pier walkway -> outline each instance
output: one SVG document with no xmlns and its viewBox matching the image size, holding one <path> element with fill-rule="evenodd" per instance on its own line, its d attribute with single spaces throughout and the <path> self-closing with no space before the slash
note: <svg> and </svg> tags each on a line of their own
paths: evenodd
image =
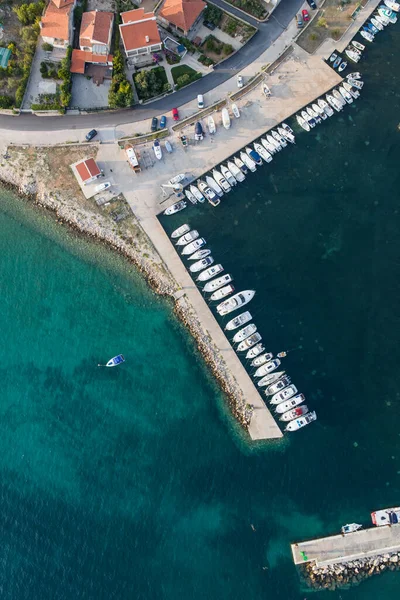
<svg viewBox="0 0 400 600">
<path fill-rule="evenodd" d="M 317 566 L 325 566 L 337 563 L 343 563 L 358 559 L 366 558 L 398 551 L 400 550 L 400 525 L 375 527 L 344 535 L 341 534 L 297 543 L 291 545 L 293 559 L 296 565 L 303 564 L 307 562 L 315 562 Z"/>
</svg>

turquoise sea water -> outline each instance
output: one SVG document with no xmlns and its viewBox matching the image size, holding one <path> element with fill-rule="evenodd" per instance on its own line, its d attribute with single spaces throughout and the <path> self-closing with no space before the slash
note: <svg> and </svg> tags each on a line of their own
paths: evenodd
<svg viewBox="0 0 400 600">
<path fill-rule="evenodd" d="M 396 27 L 382 33 L 361 66 L 366 82 L 362 100 L 312 133 L 298 136 L 298 142 L 229 196 L 218 209 L 197 206 L 163 222 L 169 231 L 188 219 L 210 242 L 214 255 L 235 277 L 235 287 L 258 290 L 250 309 L 269 348 L 274 351 L 303 346 L 287 358 L 285 367 L 319 416 L 319 422 L 278 444 L 250 445 L 237 429 L 189 336 L 173 317 L 169 303 L 153 295 L 127 262 L 67 231 L 2 190 L 0 210 L 0 276 L 3 305 L 1 313 L 0 480 L 0 588 L 3 599 L 158 599 L 301 600 L 312 593 L 302 590 L 290 556 L 289 542 L 337 531 L 344 522 L 369 522 L 370 510 L 400 503 L 399 358 L 399 283 L 398 218 L 400 89 L 396 52 L 400 45 Z M 400 574 L 389 573 L 349 590 L 331 593 L 332 600 L 392 600 L 400 595 Z M 122 351 L 128 361 L 119 369 L 100 369 L 95 365 Z M 328 593 L 315 593 L 314 599 L 326 598 Z"/>
</svg>

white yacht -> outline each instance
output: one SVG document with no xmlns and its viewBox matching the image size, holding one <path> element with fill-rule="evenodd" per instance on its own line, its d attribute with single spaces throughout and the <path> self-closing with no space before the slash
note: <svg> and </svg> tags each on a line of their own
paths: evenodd
<svg viewBox="0 0 400 600">
<path fill-rule="evenodd" d="M 348 81 L 344 81 L 343 84 L 344 89 L 349 92 L 354 99 L 356 99 L 360 96 L 360 92 L 358 90 L 354 90 L 352 86 Z"/>
<path fill-rule="evenodd" d="M 209 132 L 211 135 L 216 133 L 216 127 L 215 122 L 212 116 L 210 115 L 208 118 L 207 123 L 209 131 Z"/>
<path fill-rule="evenodd" d="M 308 115 L 318 123 L 321 123 L 321 118 L 318 113 L 315 112 L 311 107 L 307 107 L 307 111 Z"/>
<path fill-rule="evenodd" d="M 251 321 L 252 317 L 251 313 L 248 311 L 246 311 L 230 320 L 225 327 L 225 330 L 234 330 L 243 325 Z"/>
<path fill-rule="evenodd" d="M 268 163 L 272 161 L 273 157 L 272 156 L 262 145 L 258 143 L 254 143 L 253 145 L 255 150 L 261 157 L 264 161 Z"/>
<path fill-rule="evenodd" d="M 279 417 L 279 420 L 287 422 L 306 414 L 308 412 L 308 408 L 306 405 L 302 405 L 294 408 L 286 412 Z"/>
<path fill-rule="evenodd" d="M 206 182 L 209 187 L 220 197 L 224 196 L 223 195 L 223 191 L 219 184 L 216 182 L 214 178 L 208 175 L 207 177 L 206 175 Z"/>
<path fill-rule="evenodd" d="M 313 103 L 312 106 L 313 111 L 320 116 L 321 119 L 325 120 L 329 117 L 328 116 L 325 112 L 317 103 Z"/>
<path fill-rule="evenodd" d="M 372 523 L 376 526 L 393 525 L 397 525 L 400 521 L 400 507 L 394 507 L 392 508 L 384 509 L 376 511 L 371 513 Z"/>
<path fill-rule="evenodd" d="M 216 206 L 220 203 L 220 200 L 216 193 L 203 181 L 202 180 L 198 180 L 197 184 L 199 189 L 205 196 L 211 205 Z"/>
<path fill-rule="evenodd" d="M 204 258 L 210 255 L 211 254 L 211 250 L 209 249 L 200 249 L 190 256 L 189 255 L 189 260 L 199 260 Z"/>
<path fill-rule="evenodd" d="M 171 235 L 171 238 L 178 238 L 189 231 L 190 231 L 190 226 L 187 224 L 183 224 L 183 225 L 179 227 L 175 230 L 173 232 Z"/>
<path fill-rule="evenodd" d="M 245 351 L 252 347 L 256 344 L 261 341 L 262 338 L 259 332 L 256 332 L 248 337 L 248 338 L 239 343 L 237 350 L 239 352 Z"/>
<path fill-rule="evenodd" d="M 301 404 L 305 399 L 304 394 L 300 393 L 285 401 L 278 404 L 276 408 L 276 412 L 280 414 L 282 414 L 292 409 Z"/>
<path fill-rule="evenodd" d="M 199 238 L 186 245 L 182 251 L 182 255 L 188 255 L 192 254 L 197 250 L 204 246 L 206 242 L 204 238 Z"/>
<path fill-rule="evenodd" d="M 230 298 L 226 300 L 217 306 L 217 310 L 220 315 L 223 316 L 232 312 L 245 305 L 252 300 L 255 294 L 255 290 L 246 290 L 236 294 Z"/>
<path fill-rule="evenodd" d="M 231 187 L 237 184 L 237 180 L 229 169 L 229 168 L 224 165 L 220 165 L 221 172 L 222 174 Z"/>
<path fill-rule="evenodd" d="M 310 130 L 310 126 L 307 121 L 300 116 L 296 114 L 296 118 L 298 123 L 305 131 L 309 132 Z"/>
<path fill-rule="evenodd" d="M 332 96 L 329 94 L 327 94 L 326 97 L 327 100 L 333 109 L 334 108 L 338 113 L 341 109 L 342 111 L 342 105 L 338 103 L 336 99 Z"/>
<path fill-rule="evenodd" d="M 285 429 L 285 431 L 295 431 L 307 425 L 316 420 L 317 420 L 317 416 L 315 412 L 314 410 L 314 412 L 310 412 L 303 416 L 295 419 L 289 422 Z"/>
<path fill-rule="evenodd" d="M 360 55 L 356 53 L 356 52 L 352 50 L 346 49 L 345 52 L 346 56 L 351 60 L 356 63 L 359 62 L 360 59 Z"/>
<path fill-rule="evenodd" d="M 266 139 L 278 152 L 282 150 L 282 148 L 280 144 L 272 135 L 268 134 L 267 136 L 266 134 Z"/>
<path fill-rule="evenodd" d="M 340 92 L 342 96 L 348 104 L 351 104 L 353 102 L 353 98 L 349 92 L 343 87 L 345 86 L 340 86 L 339 88 L 339 92 Z"/>
<path fill-rule="evenodd" d="M 273 359 L 273 354 L 271 353 L 266 353 L 258 357 L 252 361 L 251 366 L 256 367 L 260 366 Z"/>
<path fill-rule="evenodd" d="M 234 157 L 234 162 L 237 167 L 241 170 L 243 174 L 247 174 L 248 173 L 248 169 L 247 167 L 239 157 Z"/>
<path fill-rule="evenodd" d="M 272 155 L 276 153 L 277 151 L 276 147 L 269 142 L 264 138 L 261 138 L 261 143 L 268 152 Z"/>
<path fill-rule="evenodd" d="M 265 391 L 266 395 L 273 395 L 279 391 L 283 389 L 291 383 L 291 377 L 286 375 L 281 378 L 269 386 Z"/>
<path fill-rule="evenodd" d="M 315 127 L 316 123 L 316 122 L 313 117 L 310 116 L 306 110 L 303 110 L 301 113 L 301 117 L 306 121 L 311 128 Z"/>
<path fill-rule="evenodd" d="M 203 194 L 200 191 L 195 185 L 191 185 L 189 189 L 198 202 L 203 203 L 204 203 L 205 199 Z"/>
<path fill-rule="evenodd" d="M 289 131 L 283 127 L 278 127 L 278 133 L 288 141 L 293 144 L 295 143 L 295 136 Z"/>
<path fill-rule="evenodd" d="M 265 347 L 261 344 L 263 343 L 259 343 L 249 349 L 245 356 L 247 360 L 248 359 L 253 358 L 257 356 L 265 350 Z"/>
<path fill-rule="evenodd" d="M 231 190 L 231 186 L 223 175 L 216 169 L 212 170 L 212 175 L 214 179 L 224 192 L 228 192 Z"/>
<path fill-rule="evenodd" d="M 400 10 L 400 5 L 399 3 L 392 0 L 384 0 L 384 4 L 391 10 L 397 12 L 399 12 Z"/>
<path fill-rule="evenodd" d="M 318 106 L 325 112 L 328 117 L 331 117 L 334 113 L 333 109 L 331 107 L 326 101 L 321 98 L 319 99 L 318 100 Z"/>
<path fill-rule="evenodd" d="M 172 205 L 165 210 L 163 214 L 166 215 L 172 215 L 186 208 L 187 204 L 185 201 L 182 200 Z"/>
<path fill-rule="evenodd" d="M 268 386 L 269 385 L 281 377 L 285 372 L 286 371 L 280 371 L 282 372 L 271 373 L 267 375 L 258 381 L 257 384 L 260 387 Z"/>
<path fill-rule="evenodd" d="M 217 290 L 225 285 L 229 283 L 233 280 L 232 276 L 230 274 L 226 274 L 207 282 L 203 288 L 203 291 L 208 292 L 213 292 Z"/>
<path fill-rule="evenodd" d="M 247 154 L 247 153 L 242 151 L 240 154 L 240 158 L 244 164 L 248 167 L 249 170 L 253 172 L 256 171 L 256 164 Z"/>
<path fill-rule="evenodd" d="M 257 328 L 255 324 L 250 324 L 241 329 L 234 335 L 233 339 L 233 343 L 239 343 L 241 342 L 257 331 Z"/>
<path fill-rule="evenodd" d="M 228 110 L 226 109 L 228 108 L 223 108 L 221 113 L 222 115 L 222 121 L 224 128 L 228 130 L 230 128 L 231 124 L 231 122 Z"/>
<path fill-rule="evenodd" d="M 193 241 L 199 237 L 199 234 L 197 230 L 192 230 L 180 237 L 176 243 L 176 245 L 185 245 Z"/>
<path fill-rule="evenodd" d="M 343 108 L 346 104 L 346 101 L 337 89 L 333 89 L 332 93 L 334 98 L 336 99 L 338 103 L 340 103 Z"/>
<path fill-rule="evenodd" d="M 198 272 L 208 267 L 212 264 L 213 264 L 214 260 L 212 256 L 209 256 L 196 262 L 189 267 L 191 272 L 194 273 Z"/>
<path fill-rule="evenodd" d="M 231 161 L 227 162 L 227 166 L 230 172 L 237 182 L 243 182 L 245 178 L 245 175 L 237 165 Z"/>
<path fill-rule="evenodd" d="M 278 368 L 282 362 L 278 359 L 274 359 L 267 362 L 263 364 L 264 365 L 259 366 L 254 374 L 255 377 L 262 377 L 272 372 Z"/>
<path fill-rule="evenodd" d="M 292 396 L 296 394 L 298 390 L 297 391 L 297 387 L 292 384 L 282 390 L 278 392 L 273 395 L 270 401 L 271 404 L 276 405 L 291 398 Z"/>
<path fill-rule="evenodd" d="M 190 191 L 191 190 L 185 189 L 184 192 L 186 197 L 192 204 L 196 204 L 197 203 L 197 199 L 195 197 Z"/>
<path fill-rule="evenodd" d="M 287 147 L 287 142 L 285 138 L 286 137 L 281 136 L 277 131 L 273 130 L 271 132 L 272 137 L 279 143 L 282 148 Z"/>
<path fill-rule="evenodd" d="M 209 298 L 213 301 L 217 301 L 221 300 L 227 296 L 234 292 L 234 288 L 231 284 L 225 285 L 227 286 L 222 287 L 213 293 Z"/>
<path fill-rule="evenodd" d="M 217 264 L 212 266 L 204 271 L 197 277 L 197 281 L 206 281 L 223 271 L 223 268 L 221 264 Z"/>
</svg>

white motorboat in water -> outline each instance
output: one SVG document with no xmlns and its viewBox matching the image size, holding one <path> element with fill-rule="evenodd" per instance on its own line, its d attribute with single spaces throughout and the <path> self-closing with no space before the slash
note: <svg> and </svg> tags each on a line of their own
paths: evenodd
<svg viewBox="0 0 400 600">
<path fill-rule="evenodd" d="M 214 179 L 220 187 L 226 193 L 230 191 L 231 190 L 231 186 L 226 179 L 217 169 L 213 169 L 212 174 L 212 175 Z"/>
<path fill-rule="evenodd" d="M 176 245 L 185 245 L 193 241 L 199 237 L 199 234 L 197 230 L 192 230 L 180 237 L 176 243 Z"/>
<path fill-rule="evenodd" d="M 316 411 L 308 413 L 307 414 L 301 417 L 295 419 L 289 422 L 285 429 L 285 431 L 296 431 L 316 420 L 317 420 L 317 416 L 315 412 Z"/>
<path fill-rule="evenodd" d="M 237 350 L 238 352 L 245 351 L 252 347 L 256 344 L 261 341 L 262 338 L 259 332 L 256 332 L 248 337 L 248 338 L 239 343 Z"/>
<path fill-rule="evenodd" d="M 265 350 L 265 347 L 261 344 L 263 343 L 259 343 L 249 349 L 245 356 L 247 360 L 248 359 L 253 358 L 257 356 Z"/>
<path fill-rule="evenodd" d="M 321 118 L 318 113 L 315 112 L 311 107 L 307 107 L 307 112 L 310 118 L 315 120 L 316 123 L 321 123 Z"/>
<path fill-rule="evenodd" d="M 266 389 L 265 393 L 272 396 L 276 393 L 288 386 L 291 382 L 291 380 L 290 376 L 283 376 L 283 377 L 272 384 Z"/>
<path fill-rule="evenodd" d="M 271 133 L 272 137 L 279 143 L 282 148 L 283 148 L 287 147 L 287 140 L 276 131 L 272 129 Z"/>
<path fill-rule="evenodd" d="M 282 127 L 278 127 L 278 133 L 282 136 L 288 141 L 293 144 L 295 143 L 295 137 L 293 133 L 285 128 L 283 125 L 286 125 L 282 123 Z"/>
<path fill-rule="evenodd" d="M 282 150 L 282 148 L 280 144 L 271 134 L 267 134 L 266 137 L 267 142 L 272 145 L 275 149 L 275 151 L 279 151 L 278 152 Z"/>
<path fill-rule="evenodd" d="M 310 126 L 307 121 L 300 116 L 296 114 L 296 118 L 298 123 L 305 131 L 309 132 L 310 130 Z"/>
<path fill-rule="evenodd" d="M 234 286 L 229 284 L 219 289 L 213 293 L 209 298 L 213 301 L 217 301 L 221 300 L 227 296 L 234 292 Z"/>
<path fill-rule="evenodd" d="M 393 507 L 372 512 L 371 515 L 372 523 L 376 526 L 393 525 L 397 525 L 400 521 L 400 507 Z"/>
<path fill-rule="evenodd" d="M 107 361 L 108 362 L 104 365 L 102 364 L 98 364 L 98 366 L 107 367 L 115 367 L 125 362 L 125 358 L 124 357 L 122 354 L 120 354 L 116 356 Z"/>
<path fill-rule="evenodd" d="M 187 256 L 194 253 L 194 252 L 198 250 L 206 244 L 206 242 L 204 238 L 199 238 L 186 245 L 184 248 L 181 254 Z"/>
<path fill-rule="evenodd" d="M 277 151 L 275 146 L 268 142 L 265 138 L 261 138 L 261 143 L 266 150 L 272 155 L 276 153 Z"/>
<path fill-rule="evenodd" d="M 189 231 L 190 231 L 190 226 L 187 224 L 183 224 L 183 225 L 179 227 L 175 230 L 173 232 L 171 235 L 171 239 L 172 237 L 173 239 L 181 237 L 181 236 Z"/>
<path fill-rule="evenodd" d="M 341 106 L 344 107 L 346 103 L 345 99 L 343 97 L 337 89 L 333 89 L 332 92 L 333 97 L 334 97 Z"/>
<path fill-rule="evenodd" d="M 326 113 L 328 117 L 331 117 L 334 113 L 333 109 L 332 108 L 326 101 L 321 98 L 319 99 L 318 100 L 318 106 Z"/>
<path fill-rule="evenodd" d="M 245 290 L 238 293 L 223 302 L 217 306 L 217 312 L 222 316 L 230 313 L 245 305 L 252 300 L 255 294 L 255 290 Z"/>
<path fill-rule="evenodd" d="M 225 330 L 234 330 L 243 325 L 247 323 L 252 319 L 252 315 L 249 311 L 245 311 L 239 315 L 229 321 L 225 327 Z"/>
<path fill-rule="evenodd" d="M 361 44 L 361 43 L 354 40 L 351 41 L 353 42 L 351 42 L 354 47 L 361 51 L 365 50 L 365 45 Z"/>
<path fill-rule="evenodd" d="M 343 81 L 343 86 L 351 95 L 354 99 L 356 99 L 360 96 L 360 92 L 358 90 L 354 90 L 352 86 L 349 82 L 345 81 L 344 83 Z"/>
<path fill-rule="evenodd" d="M 184 192 L 186 197 L 192 204 L 196 204 L 197 203 L 197 199 L 195 197 L 190 191 L 191 190 L 185 189 Z"/>
<path fill-rule="evenodd" d="M 232 112 L 235 118 L 240 118 L 240 112 L 237 105 L 235 103 L 231 105 L 232 111 Z"/>
<path fill-rule="evenodd" d="M 222 197 L 224 192 L 220 186 L 213 177 L 212 177 L 208 175 L 206 177 L 206 182 L 209 187 L 220 197 Z"/>
<path fill-rule="evenodd" d="M 249 157 L 247 153 L 242 151 L 240 154 L 240 158 L 243 163 L 247 166 L 249 170 L 253 172 L 256 171 L 256 163 Z"/>
<path fill-rule="evenodd" d="M 224 165 L 220 165 L 221 172 L 223 176 L 230 185 L 231 187 L 237 184 L 237 180 L 236 179 L 229 169 L 229 168 Z"/>
<path fill-rule="evenodd" d="M 346 77 L 347 80 L 353 79 L 354 80 L 360 80 L 361 78 L 362 77 L 360 72 L 355 72 L 348 74 Z"/>
<path fill-rule="evenodd" d="M 242 182 L 245 180 L 245 176 L 243 172 L 241 170 L 234 162 L 230 161 L 228 161 L 227 166 L 230 172 L 237 182 Z"/>
<path fill-rule="evenodd" d="M 383 17 L 379 14 L 374 13 L 374 19 L 382 25 L 382 26 L 387 27 L 390 23 L 389 19 L 386 17 L 385 16 Z M 372 18 L 371 21 L 372 23 Z"/>
<path fill-rule="evenodd" d="M 209 132 L 211 135 L 216 133 L 216 125 L 214 120 L 212 116 L 210 115 L 208 118 L 207 123 Z"/>
<path fill-rule="evenodd" d="M 198 180 L 197 184 L 199 189 L 204 195 L 207 198 L 208 202 L 214 206 L 217 206 L 220 202 L 220 200 L 218 196 L 206 183 L 201 180 Z"/>
<path fill-rule="evenodd" d="M 243 174 L 247 174 L 248 173 L 248 169 L 247 167 L 239 157 L 234 157 L 234 162 L 237 167 L 241 170 Z"/>
<path fill-rule="evenodd" d="M 254 372 L 254 377 L 262 377 L 270 373 L 271 373 L 280 366 L 281 362 L 279 359 L 275 359 L 269 361 L 258 367 L 255 373 Z"/>
<path fill-rule="evenodd" d="M 209 256 L 196 262 L 189 267 L 190 271 L 194 273 L 198 272 L 208 267 L 212 264 L 213 264 L 214 260 L 212 256 Z"/>
<path fill-rule="evenodd" d="M 165 210 L 163 214 L 166 215 L 172 215 L 186 208 L 187 204 L 185 201 L 182 200 L 172 205 Z"/>
<path fill-rule="evenodd" d="M 341 527 L 341 533 L 344 534 L 352 533 L 361 529 L 363 525 L 355 523 L 350 523 L 352 524 L 347 524 Z"/>
<path fill-rule="evenodd" d="M 345 52 L 346 56 L 351 60 L 354 62 L 358 63 L 360 59 L 361 58 L 359 54 L 352 50 L 346 49 Z"/>
<path fill-rule="evenodd" d="M 385 27 L 383 24 L 374 17 L 372 17 L 371 20 L 372 25 L 378 29 L 379 31 L 383 31 Z"/>
<path fill-rule="evenodd" d="M 287 422 L 306 414 L 308 411 L 308 407 L 305 405 L 301 405 L 289 410 L 283 414 L 278 418 L 280 419 L 278 420 Z"/>
<path fill-rule="evenodd" d="M 249 158 L 254 161 L 256 165 L 260 166 L 264 163 L 263 162 L 260 156 L 255 150 L 250 147 L 246 146 L 245 150 Z"/>
<path fill-rule="evenodd" d="M 273 354 L 271 353 L 266 353 L 258 357 L 252 361 L 251 366 L 260 366 L 268 362 L 273 359 Z"/>
<path fill-rule="evenodd" d="M 374 40 L 374 35 L 370 32 L 363 30 L 362 30 L 359 32 L 362 37 L 367 40 L 367 41 L 372 43 Z"/>
<path fill-rule="evenodd" d="M 294 135 L 294 131 L 293 130 L 287 123 L 283 122 L 281 125 L 283 129 L 285 129 L 287 132 L 292 134 L 293 135 Z"/>
<path fill-rule="evenodd" d="M 195 185 L 191 185 L 190 188 L 190 190 L 191 192 L 198 202 L 204 203 L 205 199 L 204 195 L 200 192 L 200 191 Z"/>
<path fill-rule="evenodd" d="M 254 143 L 253 145 L 255 150 L 264 161 L 268 163 L 272 161 L 273 157 L 272 156 L 262 145 L 258 143 Z"/>
<path fill-rule="evenodd" d="M 294 408 L 302 403 L 305 399 L 304 394 L 297 394 L 288 400 L 278 404 L 275 410 L 276 410 L 277 413 L 282 414 Z"/>
<path fill-rule="evenodd" d="M 271 404 L 276 405 L 291 398 L 292 396 L 296 394 L 298 390 L 297 389 L 295 385 L 291 384 L 282 390 L 278 392 L 273 395 L 270 401 Z"/>
<path fill-rule="evenodd" d="M 243 328 L 238 331 L 234 336 L 232 341 L 234 342 L 232 343 L 239 343 L 241 342 L 257 331 L 257 326 L 254 324 L 249 324 Z"/>
<path fill-rule="evenodd" d="M 224 267 L 220 264 L 216 264 L 218 265 L 214 265 L 209 268 L 205 270 L 197 277 L 197 281 L 207 281 L 216 275 L 222 272 Z"/>
<path fill-rule="evenodd" d="M 343 87 L 345 86 L 341 86 L 338 88 L 340 93 L 346 102 L 350 104 L 353 102 L 353 98 L 351 94 Z"/>
<path fill-rule="evenodd" d="M 326 97 L 327 100 L 330 105 L 338 112 L 342 110 L 342 104 L 337 101 L 336 98 L 335 98 L 329 94 L 327 94 Z"/>
<path fill-rule="evenodd" d="M 322 119 L 325 120 L 329 117 L 328 116 L 324 110 L 316 103 L 313 103 L 312 106 L 313 111 Z"/>
<path fill-rule="evenodd" d="M 363 88 L 364 84 L 365 83 L 361 80 L 349 80 L 349 82 L 351 85 L 359 90 L 360 90 Z"/>
<path fill-rule="evenodd" d="M 280 371 L 282 372 L 271 373 L 267 375 L 261 379 L 257 382 L 258 387 L 262 387 L 270 385 L 272 383 L 281 377 L 286 372 L 284 371 Z"/>
<path fill-rule="evenodd" d="M 230 274 L 226 274 L 211 281 L 207 282 L 205 286 L 203 287 L 203 291 L 208 292 L 213 292 L 224 286 L 229 283 L 233 280 L 232 276 Z"/>
<path fill-rule="evenodd" d="M 385 19 L 386 17 L 390 23 L 395 24 L 397 21 L 397 17 L 394 12 L 386 8 L 379 7 L 378 10 L 379 15 L 381 19 Z"/>
<path fill-rule="evenodd" d="M 400 10 L 400 5 L 399 3 L 392 0 L 384 0 L 384 4 L 391 10 L 397 12 L 399 12 Z"/>
<path fill-rule="evenodd" d="M 189 260 L 199 260 L 204 258 L 210 255 L 211 254 L 211 250 L 209 249 L 200 249 L 190 256 L 189 255 Z"/>
<path fill-rule="evenodd" d="M 222 111 L 222 121 L 224 128 L 228 130 L 230 128 L 231 124 L 231 122 L 228 110 L 226 109 L 228 108 L 223 108 Z"/>
</svg>

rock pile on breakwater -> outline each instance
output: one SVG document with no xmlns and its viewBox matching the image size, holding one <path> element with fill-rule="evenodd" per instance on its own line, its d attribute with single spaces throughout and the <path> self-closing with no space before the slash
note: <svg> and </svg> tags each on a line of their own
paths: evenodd
<svg viewBox="0 0 400 600">
<path fill-rule="evenodd" d="M 307 563 L 301 566 L 300 569 L 302 578 L 309 587 L 320 590 L 334 590 L 341 587 L 348 587 L 353 585 L 357 585 L 369 577 L 388 571 L 400 570 L 400 552 L 395 552 L 366 558 L 362 558 L 342 563 L 338 563 L 326 566 L 318 566 L 314 563 Z"/>
</svg>

